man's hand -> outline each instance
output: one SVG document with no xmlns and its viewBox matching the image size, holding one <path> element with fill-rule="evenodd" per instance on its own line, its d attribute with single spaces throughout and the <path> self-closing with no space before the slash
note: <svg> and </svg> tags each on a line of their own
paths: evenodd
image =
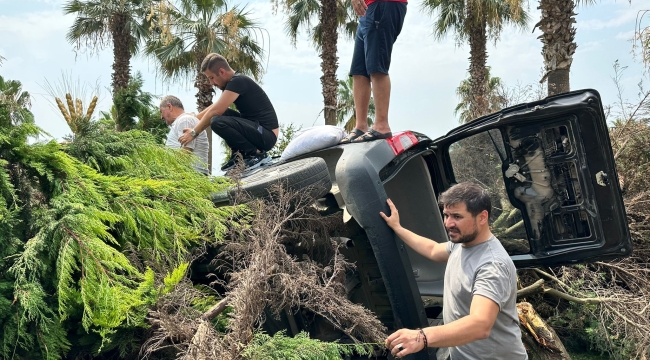
<svg viewBox="0 0 650 360">
<path fill-rule="evenodd" d="M 194 138 L 191 134 L 192 128 L 186 128 L 184 129 L 183 130 L 183 135 L 180 136 L 178 140 L 181 144 L 183 146 L 187 145 L 189 143 L 194 140 Z"/>
<path fill-rule="evenodd" d="M 420 334 L 418 330 L 400 329 L 392 334 L 386 339 L 385 344 L 386 348 L 390 350 L 392 355 L 397 357 L 401 357 L 418 352 L 424 349 L 424 341 L 420 338 Z"/>
<path fill-rule="evenodd" d="M 356 12 L 358 16 L 365 16 L 367 8 L 367 5 L 366 5 L 364 0 L 352 0 L 352 5 L 355 12 Z"/>
<path fill-rule="evenodd" d="M 390 216 L 388 216 L 382 212 L 380 212 L 380 215 L 393 230 L 397 229 L 401 227 L 400 223 L 399 214 L 395 206 L 389 198 L 387 201 L 390 209 Z"/>
</svg>

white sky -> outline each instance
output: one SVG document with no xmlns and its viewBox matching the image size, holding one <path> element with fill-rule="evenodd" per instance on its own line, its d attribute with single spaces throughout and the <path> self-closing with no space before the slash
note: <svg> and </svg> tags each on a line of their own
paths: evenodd
<svg viewBox="0 0 650 360">
<path fill-rule="evenodd" d="M 101 92 L 98 110 L 108 110 L 111 104 L 109 91 L 112 69 L 112 51 L 108 48 L 92 56 L 75 52 L 64 36 L 75 17 L 62 15 L 62 0 L 0 0 L 0 55 L 7 59 L 0 68 L 0 75 L 6 79 L 19 80 L 32 95 L 32 108 L 38 125 L 58 140 L 70 132 L 65 120 L 52 106 L 44 87 L 46 79 L 51 83 L 60 81 L 62 72 L 71 75 L 73 80 L 92 85 L 99 84 Z M 432 19 L 421 12 L 421 0 L 409 2 L 404 27 L 394 47 L 391 69 L 392 91 L 389 119 L 393 131 L 410 130 L 422 132 L 433 138 L 443 135 L 459 124 L 453 112 L 458 100 L 455 94 L 456 87 L 467 75 L 469 49 L 467 45 L 458 48 L 451 37 L 437 42 L 432 35 Z M 597 5 L 579 8 L 577 19 L 577 50 L 571 72 L 571 89 L 594 88 L 600 92 L 606 105 L 616 102 L 617 91 L 612 80 L 614 60 L 628 67 L 623 77 L 625 96 L 631 100 L 636 97 L 638 83 L 644 77 L 643 67 L 632 53 L 632 39 L 639 10 L 650 8 L 646 1 L 600 0 Z M 265 39 L 266 65 L 263 86 L 274 105 L 281 123 L 292 123 L 306 127 L 323 124 L 320 76 L 320 58 L 304 35 L 294 49 L 284 31 L 284 17 L 280 14 L 272 14 L 270 1 L 255 1 L 248 4 L 251 15 L 269 33 Z M 541 76 L 542 62 L 539 32 L 531 29 L 540 17 L 536 1 L 531 1 L 529 7 L 532 21 L 524 32 L 506 28 L 498 44 L 488 47 L 488 65 L 492 67 L 492 76 L 499 76 L 508 86 L 536 84 Z M 132 72 L 140 71 L 144 76 L 145 90 L 158 95 L 174 94 L 180 97 L 189 112 L 195 109 L 194 89 L 191 81 L 183 84 L 165 82 L 156 77 L 155 63 L 139 56 L 132 63 Z M 352 41 L 341 38 L 339 42 L 339 79 L 347 75 L 352 53 Z M 213 157 L 219 161 L 222 150 L 217 147 Z"/>
</svg>

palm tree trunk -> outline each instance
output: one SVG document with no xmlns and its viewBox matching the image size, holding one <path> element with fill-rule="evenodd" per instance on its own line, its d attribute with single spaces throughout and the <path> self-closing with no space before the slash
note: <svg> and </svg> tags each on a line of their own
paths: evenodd
<svg viewBox="0 0 650 360">
<path fill-rule="evenodd" d="M 540 82 L 548 81 L 548 94 L 549 96 L 570 91 L 570 79 L 569 75 L 574 53 L 577 47 L 575 40 L 576 29 L 572 26 L 575 21 L 575 14 L 574 10 L 576 5 L 574 0 L 540 0 L 539 8 L 542 14 L 540 22 L 534 26 L 539 27 L 543 33 L 540 37 L 543 44 L 542 54 L 544 59 L 546 73 Z"/>
<path fill-rule="evenodd" d="M 470 112 L 472 119 L 488 114 L 489 109 L 486 87 L 487 69 L 486 70 L 487 51 L 486 47 L 487 43 L 487 36 L 486 31 L 487 25 L 484 16 L 477 14 L 478 12 L 471 8 L 475 2 L 468 2 L 468 7 L 467 11 L 468 15 L 468 23 L 471 27 L 469 33 L 470 55 L 470 65 L 469 69 L 470 77 Z"/>
<path fill-rule="evenodd" d="M 118 90 L 126 88 L 130 79 L 130 73 L 131 43 L 132 39 L 127 25 L 128 21 L 128 16 L 125 14 L 117 13 L 112 16 L 110 23 L 110 28 L 113 44 L 113 52 L 114 56 L 112 80 L 113 94 L 115 94 Z"/>
<path fill-rule="evenodd" d="M 337 125 L 336 115 L 338 82 L 336 76 L 336 72 L 338 67 L 337 46 L 338 33 L 337 32 L 337 0 L 322 0 L 320 19 L 321 23 L 322 32 L 321 67 L 323 74 L 321 78 L 322 90 L 324 101 L 324 116 L 326 125 Z"/>
<path fill-rule="evenodd" d="M 197 92 L 195 96 L 197 99 L 197 110 L 200 112 L 212 104 L 212 100 L 216 92 L 205 75 L 201 71 L 201 64 L 206 54 L 197 54 L 196 60 L 198 60 L 197 69 L 197 75 L 194 84 L 197 89 Z M 213 144 L 211 127 L 205 130 L 208 137 L 209 146 L 208 155 L 208 173 L 212 173 L 212 152 Z"/>
</svg>

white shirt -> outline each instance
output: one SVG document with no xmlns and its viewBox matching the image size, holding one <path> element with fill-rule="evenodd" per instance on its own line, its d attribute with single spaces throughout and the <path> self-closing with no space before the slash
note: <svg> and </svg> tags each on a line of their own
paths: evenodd
<svg viewBox="0 0 650 360">
<path fill-rule="evenodd" d="M 199 120 L 195 116 L 185 113 L 183 113 L 175 119 L 170 128 L 165 145 L 171 148 L 181 148 L 181 145 L 178 139 L 183 133 L 183 129 L 188 128 L 193 128 L 198 124 Z M 192 141 L 185 145 L 185 147 L 192 149 L 194 155 L 198 156 L 198 160 L 193 167 L 198 171 L 208 175 L 208 169 L 207 169 L 209 145 L 207 135 L 205 131 L 203 131 Z"/>
</svg>

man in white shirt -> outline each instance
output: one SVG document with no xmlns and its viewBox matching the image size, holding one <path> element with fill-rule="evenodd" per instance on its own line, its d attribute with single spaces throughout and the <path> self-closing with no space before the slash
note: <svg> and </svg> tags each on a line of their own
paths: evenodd
<svg viewBox="0 0 650 360">
<path fill-rule="evenodd" d="M 183 133 L 183 129 L 188 128 L 193 128 L 199 121 L 196 117 L 191 114 L 185 113 L 182 102 L 176 96 L 168 95 L 163 98 L 160 104 L 161 117 L 170 128 L 165 145 L 171 148 L 181 148 L 191 152 L 198 157 L 197 161 L 194 166 L 196 170 L 204 174 L 208 175 L 208 169 L 207 169 L 209 145 L 207 135 L 204 131 L 195 138 L 183 146 L 182 146 L 178 139 Z"/>
</svg>

